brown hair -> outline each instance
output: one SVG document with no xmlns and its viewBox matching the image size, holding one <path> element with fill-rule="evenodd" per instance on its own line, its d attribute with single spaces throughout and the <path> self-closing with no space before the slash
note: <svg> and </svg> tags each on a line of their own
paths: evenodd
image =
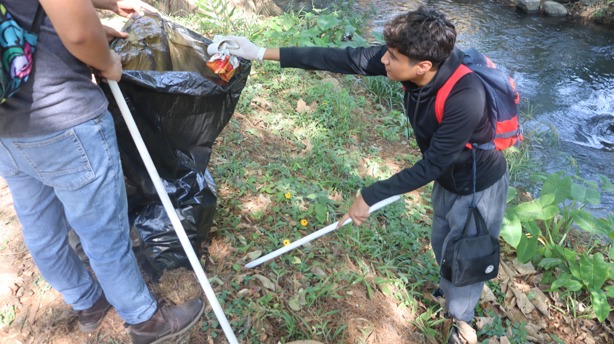
<svg viewBox="0 0 614 344">
<path fill-rule="evenodd" d="M 434 10 L 421 6 L 415 11 L 411 11 L 407 13 L 399 15 L 385 24 L 384 31 L 384 35 L 385 41 L 388 47 L 394 48 L 404 55 L 408 56 L 414 62 L 427 60 L 432 62 L 436 67 L 444 62 L 449 56 L 453 50 L 456 39 L 456 31 L 454 25 L 442 14 Z"/>
</svg>

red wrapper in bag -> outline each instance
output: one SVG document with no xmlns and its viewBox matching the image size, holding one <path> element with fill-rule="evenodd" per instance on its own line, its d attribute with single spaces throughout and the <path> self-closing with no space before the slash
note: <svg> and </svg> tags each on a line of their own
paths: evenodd
<svg viewBox="0 0 614 344">
<path fill-rule="evenodd" d="M 214 54 L 209 60 L 206 64 L 209 68 L 223 80 L 227 82 L 232 78 L 236 69 L 239 65 L 239 59 L 235 56 L 231 55 L 226 51 Z"/>
</svg>

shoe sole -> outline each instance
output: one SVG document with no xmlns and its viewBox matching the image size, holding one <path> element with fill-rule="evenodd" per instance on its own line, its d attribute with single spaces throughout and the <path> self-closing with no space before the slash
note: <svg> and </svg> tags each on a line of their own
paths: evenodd
<svg viewBox="0 0 614 344">
<path fill-rule="evenodd" d="M 150 343 L 151 344 L 159 344 L 168 340 L 179 336 L 183 334 L 193 327 L 200 318 L 204 311 L 205 305 L 204 301 L 200 310 L 197 316 L 187 325 L 182 329 L 179 331 L 160 338 L 155 341 Z"/>
</svg>

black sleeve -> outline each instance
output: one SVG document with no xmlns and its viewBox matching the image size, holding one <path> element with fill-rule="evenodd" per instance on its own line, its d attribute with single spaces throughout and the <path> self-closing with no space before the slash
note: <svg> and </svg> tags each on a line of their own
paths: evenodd
<svg viewBox="0 0 614 344">
<path fill-rule="evenodd" d="M 476 77 L 469 75 L 464 77 L 456 84 L 445 103 L 443 119 L 431 138 L 430 147 L 423 153 L 423 158 L 410 168 L 405 168 L 388 179 L 377 182 L 360 191 L 366 203 L 370 206 L 384 199 L 395 195 L 407 193 L 441 177 L 455 162 L 476 129 L 482 118 L 486 115 L 485 110 L 486 101 L 484 88 Z M 435 116 L 434 112 L 428 111 L 425 116 Z"/>
<path fill-rule="evenodd" d="M 386 75 L 386 71 L 381 59 L 387 50 L 386 46 L 372 46 L 374 47 L 354 48 L 347 48 L 343 49 L 339 48 L 305 47 L 280 48 L 280 65 L 284 68 L 288 67 L 299 68 L 310 70 L 321 70 L 344 74 L 354 74 L 370 76 Z"/>
</svg>

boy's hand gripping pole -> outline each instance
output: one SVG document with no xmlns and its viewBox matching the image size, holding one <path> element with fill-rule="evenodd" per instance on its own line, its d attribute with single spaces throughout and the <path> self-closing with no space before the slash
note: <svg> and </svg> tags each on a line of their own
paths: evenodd
<svg viewBox="0 0 614 344">
<path fill-rule="evenodd" d="M 335 230 L 339 222 L 338 221 L 304 237 L 268 254 L 253 261 L 245 265 L 246 268 L 253 268 L 267 261 L 307 243 L 328 233 Z M 400 195 L 396 195 L 383 200 L 373 205 L 369 210 L 369 214 L 380 209 L 381 208 L 400 199 Z M 351 223 L 352 219 L 348 217 L 341 226 Z"/>
<path fill-rule="evenodd" d="M 238 344 L 237 340 L 208 280 L 177 214 L 167 193 L 145 145 L 141 135 L 116 81 L 108 80 L 108 83 L 128 128 L 151 179 L 174 228 L 176 233 L 193 269 L 216 316 L 230 344 Z"/>
</svg>

